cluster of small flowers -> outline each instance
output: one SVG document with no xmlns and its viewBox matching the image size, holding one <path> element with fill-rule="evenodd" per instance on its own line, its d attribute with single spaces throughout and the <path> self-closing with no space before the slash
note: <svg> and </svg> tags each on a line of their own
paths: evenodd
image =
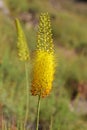
<svg viewBox="0 0 87 130">
<path fill-rule="evenodd" d="M 52 86 L 52 84 L 54 76 L 55 66 L 54 49 L 53 41 L 52 36 L 50 20 L 48 13 L 42 13 L 40 17 L 40 21 L 38 29 L 37 42 L 36 54 L 34 58 L 34 61 L 32 74 L 33 78 L 32 76 L 32 81 L 31 92 L 33 96 L 38 95 L 42 97 L 46 97 L 50 93 Z M 29 59 L 29 53 L 25 37 L 20 24 L 19 20 L 17 18 L 16 23 L 16 24 L 18 35 L 18 40 L 17 44 L 18 50 L 18 55 L 20 60 L 25 61 Z"/>
</svg>

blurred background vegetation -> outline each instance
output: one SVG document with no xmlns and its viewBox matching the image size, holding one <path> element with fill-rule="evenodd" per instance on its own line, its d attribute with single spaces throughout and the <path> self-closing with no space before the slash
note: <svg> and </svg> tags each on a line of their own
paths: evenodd
<svg viewBox="0 0 87 130">
<path fill-rule="evenodd" d="M 12 122 L 14 126 L 17 119 L 24 120 L 25 110 L 26 94 L 25 79 L 25 75 L 24 64 L 18 60 L 17 53 L 16 45 L 17 37 L 14 19 L 19 18 L 22 24 L 23 29 L 26 35 L 28 44 L 31 52 L 31 56 L 33 59 L 33 54 L 35 50 L 37 34 L 37 28 L 38 24 L 39 16 L 41 12 L 47 12 L 50 14 L 52 26 L 53 36 L 55 46 L 56 60 L 58 65 L 56 69 L 55 78 L 53 85 L 53 89 L 51 93 L 47 98 L 43 99 L 41 103 L 40 120 L 40 130 L 48 130 L 50 126 L 50 120 L 53 125 L 53 130 L 87 130 L 87 0 L 0 0 L 0 121 L 3 115 L 5 121 Z M 34 130 L 35 115 L 36 111 L 37 102 L 37 98 L 30 96 L 30 106 L 29 121 L 26 126 Z M 29 73 L 31 73 L 31 63 L 29 63 Z M 30 82 L 32 77 L 29 77 Z"/>
</svg>

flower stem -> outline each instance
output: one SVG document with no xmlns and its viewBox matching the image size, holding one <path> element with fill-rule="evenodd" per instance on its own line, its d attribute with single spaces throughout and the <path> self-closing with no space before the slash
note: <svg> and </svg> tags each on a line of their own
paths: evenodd
<svg viewBox="0 0 87 130">
<path fill-rule="evenodd" d="M 36 130 L 40 129 L 39 128 L 39 116 L 40 108 L 40 104 L 41 96 L 38 96 L 38 100 L 37 109 L 37 115 L 36 126 Z"/>
<path fill-rule="evenodd" d="M 49 130 L 52 130 L 53 120 L 53 115 L 51 115 L 50 123 Z"/>
<path fill-rule="evenodd" d="M 27 62 L 25 62 L 25 68 L 26 80 L 26 97 L 27 95 L 26 100 L 26 111 L 25 116 L 24 127 L 26 124 L 28 119 L 29 109 L 29 88 L 28 75 L 28 71 Z"/>
</svg>

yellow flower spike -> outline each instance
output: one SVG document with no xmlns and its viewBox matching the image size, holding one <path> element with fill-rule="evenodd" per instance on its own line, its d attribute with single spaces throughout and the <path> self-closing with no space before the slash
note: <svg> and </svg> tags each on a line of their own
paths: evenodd
<svg viewBox="0 0 87 130">
<path fill-rule="evenodd" d="M 50 92 L 52 87 L 52 83 L 53 81 L 55 68 L 54 53 L 53 42 L 51 30 L 50 19 L 48 14 L 46 13 L 42 13 L 44 14 L 41 14 L 40 18 L 40 22 L 38 30 L 37 45 L 36 55 L 35 56 L 33 68 L 33 74 L 32 85 L 31 92 L 33 96 L 38 95 L 42 97 L 46 97 Z"/>
<path fill-rule="evenodd" d="M 27 61 L 29 58 L 29 52 L 26 40 L 24 33 L 21 27 L 21 25 L 18 19 L 15 20 L 16 24 L 17 32 L 18 37 L 17 35 L 18 39 L 17 43 L 18 53 L 19 59 L 22 61 Z"/>
<path fill-rule="evenodd" d="M 25 62 L 29 60 L 29 52 L 26 40 L 24 33 L 21 27 L 21 25 L 18 19 L 15 20 L 17 31 L 17 33 L 18 37 L 17 35 L 18 41 L 17 42 L 18 56 L 21 61 L 24 61 L 25 65 L 25 72 L 26 76 L 25 74 L 26 80 L 26 97 L 27 95 L 26 100 L 26 109 L 25 118 L 24 125 L 25 127 L 28 120 L 29 110 L 29 91 L 28 76 L 28 62 Z"/>
</svg>

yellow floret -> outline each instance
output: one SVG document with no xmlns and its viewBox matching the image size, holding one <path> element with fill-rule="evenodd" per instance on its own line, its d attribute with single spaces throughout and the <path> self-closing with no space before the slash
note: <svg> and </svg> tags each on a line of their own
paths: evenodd
<svg viewBox="0 0 87 130">
<path fill-rule="evenodd" d="M 54 62 L 54 57 L 52 53 L 49 53 L 45 51 L 37 51 L 36 56 L 34 60 L 34 64 L 33 69 L 34 67 L 33 74 L 32 89 L 31 88 L 32 95 L 41 95 L 39 96 L 44 97 L 49 94 L 52 87 L 53 78 L 54 74 L 54 65 L 55 67 Z"/>
</svg>

